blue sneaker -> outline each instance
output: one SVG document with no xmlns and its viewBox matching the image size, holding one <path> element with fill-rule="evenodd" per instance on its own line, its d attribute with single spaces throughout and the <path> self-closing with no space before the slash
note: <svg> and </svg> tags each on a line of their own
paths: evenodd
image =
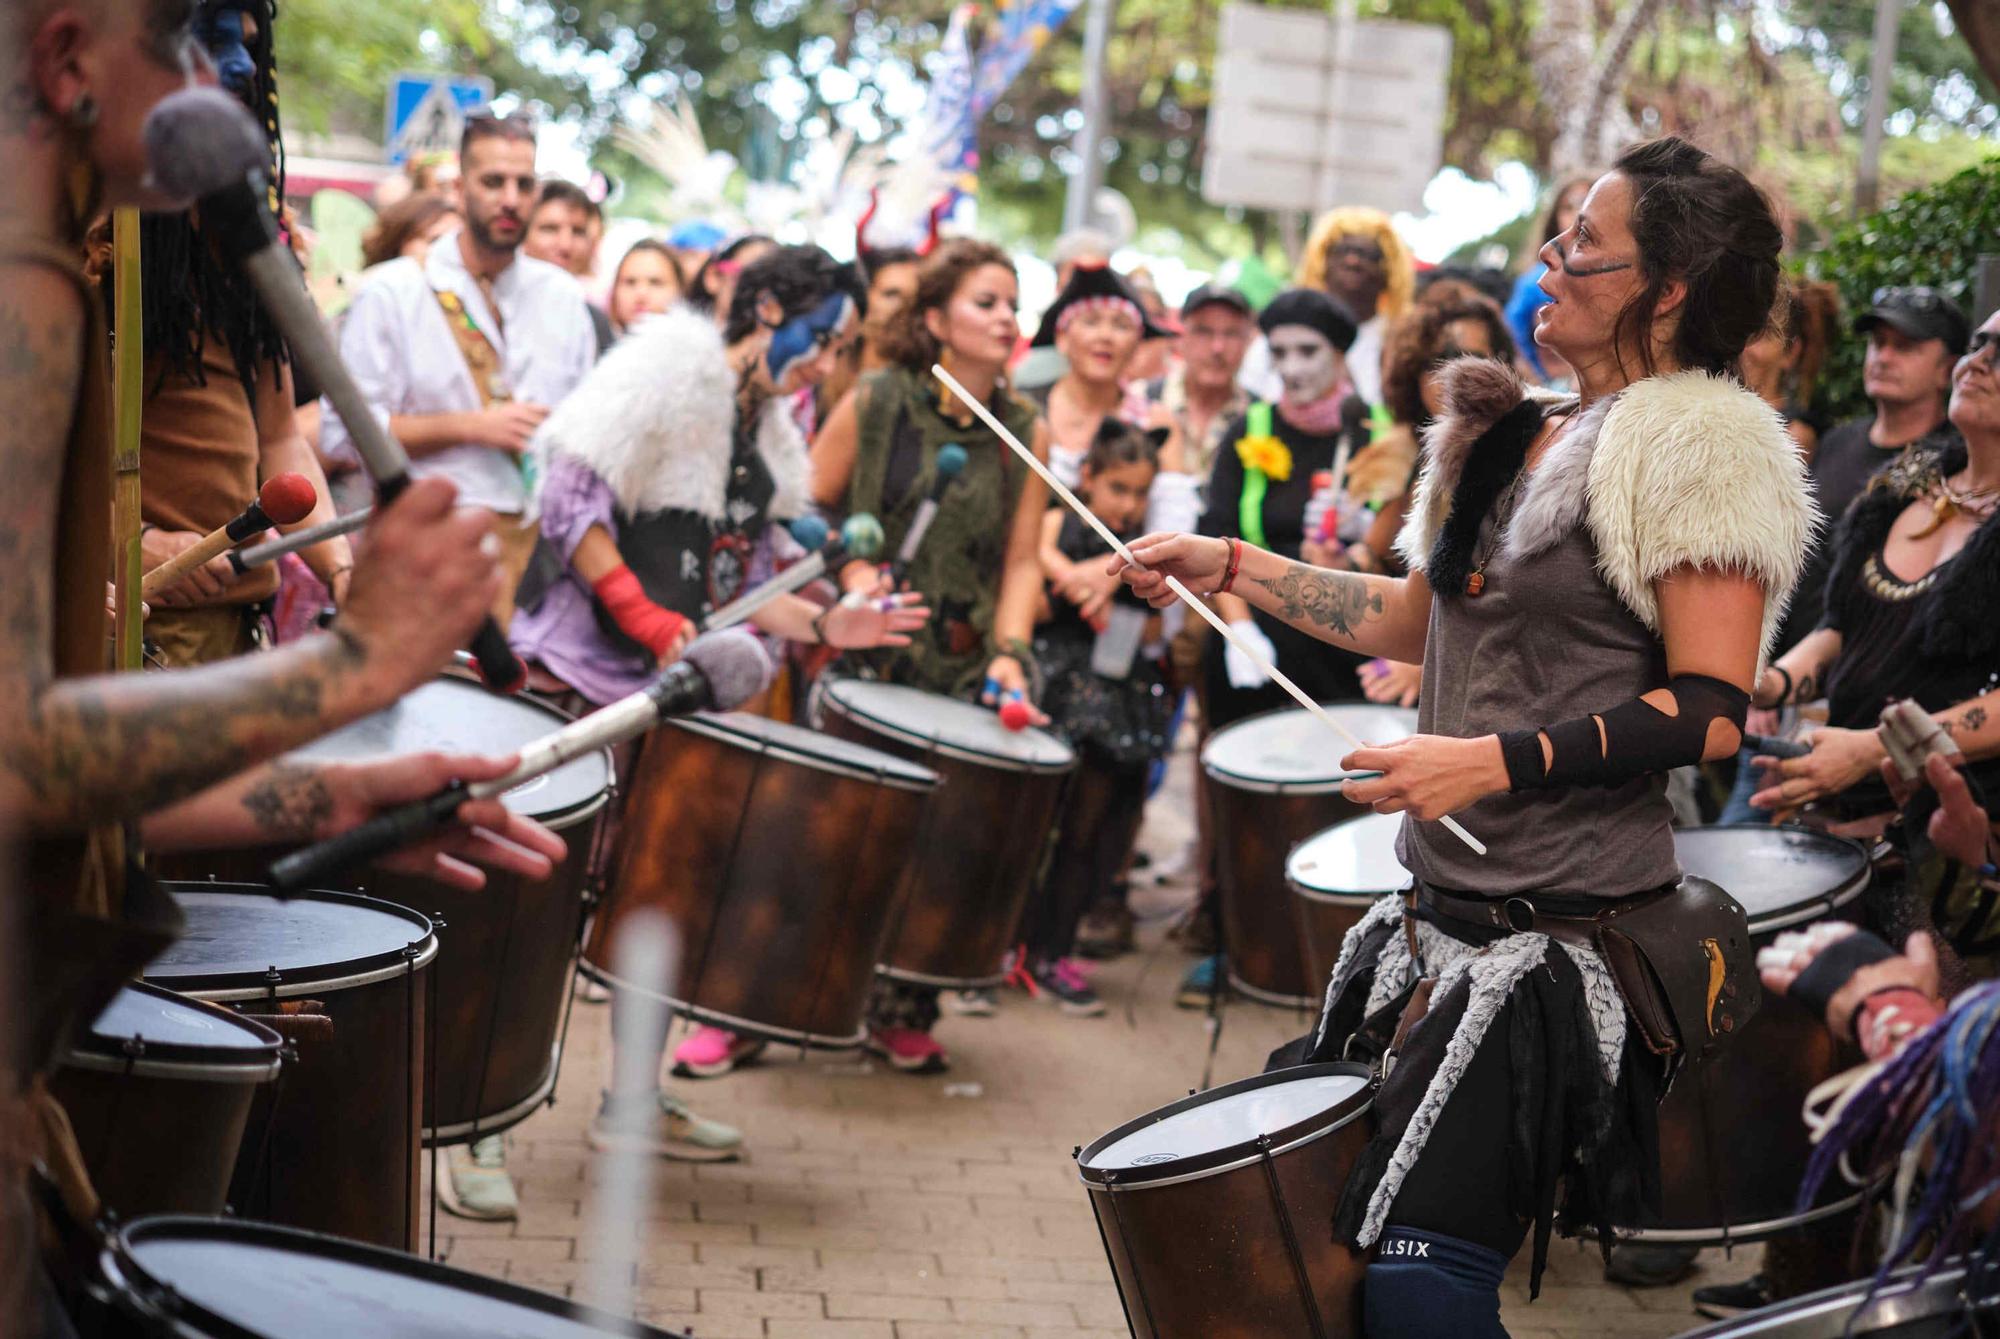
<svg viewBox="0 0 2000 1339">
<path fill-rule="evenodd" d="M 1179 1007 L 1191 1009 L 1206 1009 L 1221 986 L 1221 958 L 1217 954 L 1198 959 L 1189 967 L 1177 988 L 1175 1002 Z"/>
</svg>

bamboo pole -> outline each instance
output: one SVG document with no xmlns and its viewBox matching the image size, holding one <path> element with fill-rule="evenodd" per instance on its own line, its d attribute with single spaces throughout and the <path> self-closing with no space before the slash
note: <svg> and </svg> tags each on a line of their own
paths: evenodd
<svg viewBox="0 0 2000 1339">
<path fill-rule="evenodd" d="M 114 213 L 114 305 L 115 313 L 113 470 L 114 474 L 113 569 L 117 598 L 114 630 L 115 668 L 137 671 L 142 665 L 141 554 L 140 428 L 144 389 L 143 310 L 141 280 L 140 214 L 127 208 Z"/>
</svg>

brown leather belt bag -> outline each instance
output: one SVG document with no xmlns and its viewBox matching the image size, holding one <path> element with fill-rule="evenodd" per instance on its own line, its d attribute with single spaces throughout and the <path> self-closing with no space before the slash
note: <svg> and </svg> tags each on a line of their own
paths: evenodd
<svg viewBox="0 0 2000 1339">
<path fill-rule="evenodd" d="M 1726 891 L 1704 879 L 1688 875 L 1674 885 L 1605 903 L 1592 914 L 1559 913 L 1538 907 L 1532 894 L 1490 899 L 1451 894 L 1419 882 L 1417 904 L 1449 920 L 1511 932 L 1533 932 L 1593 950 L 1605 962 L 1646 1047 L 1673 1067 L 1706 1058 L 1753 1016 L 1761 1000 L 1746 912 Z"/>
</svg>

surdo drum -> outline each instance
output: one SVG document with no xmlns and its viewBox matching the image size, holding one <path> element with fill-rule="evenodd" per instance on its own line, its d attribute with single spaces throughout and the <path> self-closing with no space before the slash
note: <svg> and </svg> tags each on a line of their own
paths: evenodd
<svg viewBox="0 0 2000 1339">
<path fill-rule="evenodd" d="M 140 982 L 122 988 L 109 1006 L 73 1042 L 49 1085 L 69 1116 L 93 1183 L 108 1208 L 124 1218 L 160 1213 L 218 1213 L 223 1211 L 256 1094 L 280 1074 L 282 1038 L 274 1031 L 225 1009 Z M 253 1142 L 262 1132 L 249 1129 Z"/>
<path fill-rule="evenodd" d="M 249 1125 L 260 1137 L 244 1141 L 228 1198 L 239 1214 L 407 1250 L 414 1247 L 430 968 L 439 948 L 429 920 L 418 912 L 366 897 L 317 891 L 282 900 L 252 885 L 167 885 L 187 918 L 186 933 L 146 968 L 147 981 L 263 1020 L 293 1043 L 296 1053 L 279 1082 L 262 1089 Z"/>
<path fill-rule="evenodd" d="M 1245 1079 L 1174 1102 L 1112 1131 L 1078 1152 L 1078 1169 L 1090 1198 L 1131 1332 L 1138 1339 L 1223 1335 L 1238 1339 L 1358 1336 L 1364 1255 L 1334 1241 L 1329 1226 L 1332 1205 L 1369 1137 L 1367 1114 L 1375 1094 L 1370 1070 L 1359 1064 L 1340 1062 L 1290 1068 Z"/>
<path fill-rule="evenodd" d="M 860 1044 L 867 998 L 903 866 L 937 776 L 892 755 L 762 717 L 732 714 L 678 718 L 646 740 L 620 824 L 613 878 L 584 950 L 589 971 L 612 986 L 654 996 L 702 1022 L 802 1045 L 845 1048 Z M 616 977 L 619 937 L 629 919 L 644 910 L 666 914 L 681 935 L 678 981 L 673 984 L 622 981 Z"/>
<path fill-rule="evenodd" d="M 261 1224 L 214 1218 L 158 1217 L 123 1225 L 101 1255 L 93 1288 L 90 1333 L 133 1339 L 521 1339 L 670 1339 L 667 1332 L 515 1285 L 391 1251 Z"/>
<path fill-rule="evenodd" d="M 564 836 L 569 852 L 546 882 L 533 882 L 503 871 L 487 870 L 485 887 L 471 892 L 403 873 L 373 868 L 357 876 L 358 891 L 423 911 L 436 921 L 446 946 L 434 970 L 437 1004 L 434 1099 L 426 1137 L 449 1145 L 505 1130 L 538 1109 L 555 1087 L 593 841 L 614 787 L 610 754 L 600 749 L 508 791 L 502 799 L 511 811 L 537 820 Z M 535 699 L 500 696 L 464 679 L 442 678 L 421 686 L 384 711 L 358 721 L 296 752 L 293 757 L 332 761 L 373 761 L 423 751 L 506 755 L 568 723 L 570 716 Z"/>
<path fill-rule="evenodd" d="M 1341 797 L 1340 786 L 1348 776 L 1337 763 L 1353 747 L 1303 709 L 1293 708 L 1258 714 L 1215 732 L 1200 754 L 1213 810 L 1221 928 L 1230 984 L 1255 1001 L 1283 1007 L 1309 1008 L 1318 1002 L 1316 979 L 1310 976 L 1286 879 L 1286 859 L 1294 846 L 1327 827 L 1374 812 Z M 1325 709 L 1356 736 L 1371 744 L 1394 742 L 1415 732 L 1416 712 L 1372 705 L 1330 704 Z"/>
<path fill-rule="evenodd" d="M 1286 862 L 1286 880 L 1292 894 L 1308 969 L 1308 979 L 1314 989 L 1323 990 L 1328 984 L 1346 934 L 1379 898 L 1408 888 L 1412 880 L 1396 856 L 1395 843 L 1402 826 L 1402 815 L 1369 813 L 1311 836 L 1294 848 Z"/>
<path fill-rule="evenodd" d="M 1757 1013 L 1713 1059 L 1680 1075 L 1659 1108 L 1662 1203 L 1659 1219 L 1635 1226 L 1629 1235 L 1650 1241 L 1703 1245 L 1760 1238 L 1843 1212 L 1856 1200 L 1852 1196 L 1799 1215 L 1794 1206 L 1811 1148 L 1800 1110 L 1812 1087 L 1861 1061 L 1859 1053 L 1836 1042 L 1820 1020 L 1796 1000 L 1767 992 Z M 1674 835 L 1683 870 L 1719 884 L 1747 910 L 1754 951 L 1769 945 L 1781 931 L 1828 918 L 1850 919 L 1870 877 L 1867 854 L 1858 843 L 1799 828 L 1746 825 L 1682 829 Z"/>
<path fill-rule="evenodd" d="M 826 684 L 820 697 L 820 726 L 829 733 L 898 754 L 937 772 L 941 778 L 905 867 L 896 919 L 880 963 L 884 976 L 920 985 L 971 989 L 1001 984 L 1003 956 L 1017 941 L 1022 916 L 1044 856 L 1066 780 L 1077 763 L 1072 749 L 1041 729 L 1007 730 L 992 709 L 899 685 L 844 678 Z"/>
</svg>

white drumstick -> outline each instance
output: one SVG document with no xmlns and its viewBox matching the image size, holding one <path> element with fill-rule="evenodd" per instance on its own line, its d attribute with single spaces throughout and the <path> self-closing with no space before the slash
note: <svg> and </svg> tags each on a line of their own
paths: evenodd
<svg viewBox="0 0 2000 1339">
<path fill-rule="evenodd" d="M 1086 523 L 1128 564 L 1143 569 L 1126 545 L 1066 486 L 975 397 L 971 395 L 943 366 L 933 365 L 933 373 L 994 432 Z M 1206 603 L 1189 592 L 1178 579 L 1170 575 L 1165 578 L 1168 588 L 1309 712 L 1358 749 L 1368 746 L 1253 648 L 1245 644 Z M 1487 854 L 1487 848 L 1447 814 L 1437 820 L 1479 854 Z"/>
</svg>

